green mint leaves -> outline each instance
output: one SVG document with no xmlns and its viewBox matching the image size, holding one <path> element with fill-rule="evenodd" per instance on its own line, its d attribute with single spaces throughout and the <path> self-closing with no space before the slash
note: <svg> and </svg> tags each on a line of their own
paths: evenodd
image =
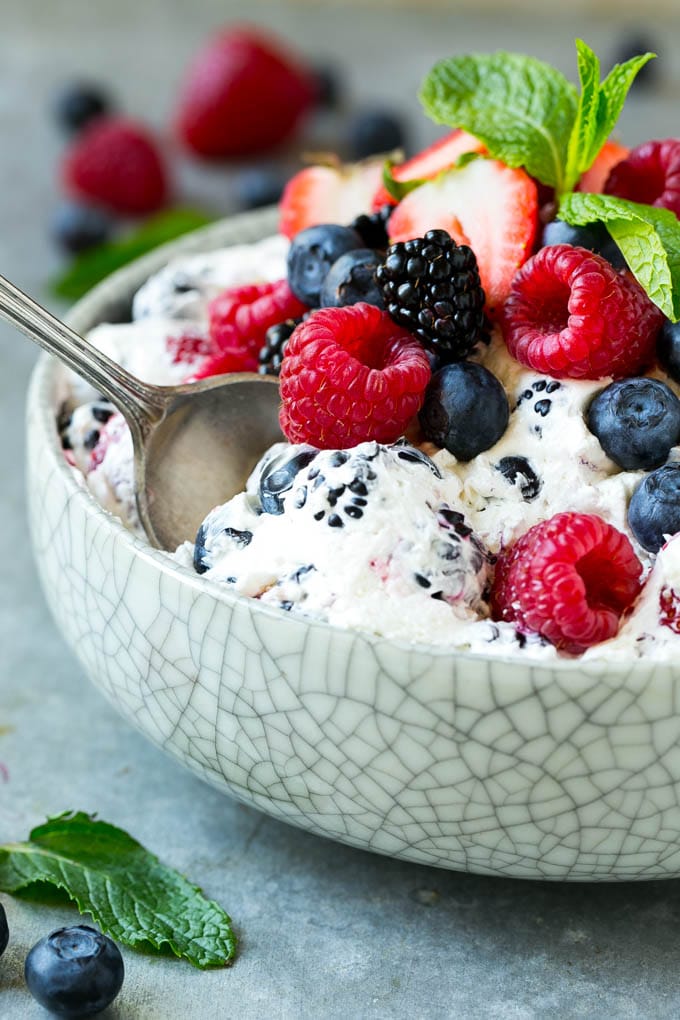
<svg viewBox="0 0 680 1020">
<path fill-rule="evenodd" d="M 573 192 L 562 197 L 559 207 L 559 217 L 574 226 L 581 226 L 595 222 L 604 222 L 609 232 L 618 245 L 631 271 L 650 298 L 668 318 L 677 322 L 680 318 L 680 223 L 674 213 L 669 210 L 638 203 L 608 195 Z"/>
<path fill-rule="evenodd" d="M 589 168 L 615 125 L 630 87 L 638 71 L 654 55 L 649 53 L 616 66 L 601 83 L 599 61 L 591 49 L 578 39 L 576 45 L 581 93 L 555 68 L 534 58 L 501 51 L 491 55 L 475 54 L 438 61 L 424 82 L 419 95 L 426 113 L 435 121 L 466 130 L 484 142 L 491 156 L 513 167 L 523 166 L 529 174 L 555 190 L 558 196 L 573 189 L 581 174 Z"/>
<path fill-rule="evenodd" d="M 102 930 L 115 939 L 131 947 L 168 949 L 199 968 L 226 965 L 235 955 L 236 943 L 229 917 L 215 902 L 206 899 L 199 890 L 178 873 L 160 863 L 158 859 L 122 830 L 79 811 L 60 815 L 33 829 L 27 842 L 0 845 L 0 890 L 7 893 L 30 892 L 34 887 L 45 884 L 62 889 L 77 905 L 81 913 L 89 913 Z"/>
</svg>

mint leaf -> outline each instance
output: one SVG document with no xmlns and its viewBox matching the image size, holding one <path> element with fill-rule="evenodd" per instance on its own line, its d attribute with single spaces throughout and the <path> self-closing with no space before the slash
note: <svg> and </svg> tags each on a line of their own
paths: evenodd
<svg viewBox="0 0 680 1020">
<path fill-rule="evenodd" d="M 562 192 L 569 141 L 577 111 L 577 95 L 575 87 L 556 69 L 532 57 L 500 51 L 492 55 L 475 54 L 438 61 L 423 83 L 419 96 L 426 113 L 435 121 L 466 130 L 484 142 L 491 156 L 513 167 L 524 166 L 527 173 Z"/>
<path fill-rule="evenodd" d="M 597 154 L 599 147 L 593 152 L 593 141 L 598 131 L 598 113 L 600 98 L 600 63 L 593 51 L 581 39 L 576 39 L 578 73 L 581 87 L 576 116 L 569 141 L 564 183 L 565 188 L 569 190 L 574 187 L 582 173 L 589 167 Z"/>
<path fill-rule="evenodd" d="M 558 216 L 575 227 L 598 221 L 605 223 L 609 232 L 620 248 L 629 268 L 650 298 L 672 322 L 680 320 L 680 223 L 674 213 L 669 210 L 634 202 L 608 195 L 573 192 L 562 197 L 559 208 Z"/>
<path fill-rule="evenodd" d="M 588 169 L 616 125 L 631 86 L 640 69 L 657 55 L 648 52 L 642 55 L 636 56 L 622 64 L 616 64 L 601 84 L 599 98 L 597 131 L 593 139 L 591 152 L 592 158 L 584 169 Z"/>
<path fill-rule="evenodd" d="M 133 947 L 146 945 L 159 949 L 167 947 L 199 968 L 224 965 L 234 957 L 236 942 L 229 917 L 215 902 L 206 899 L 199 889 L 174 870 L 168 868 L 124 831 L 83 812 L 66 812 L 33 829 L 27 842 L 0 845 L 0 890 L 9 893 L 31 890 L 40 882 L 63 889 L 82 913 L 89 913 L 102 930 L 120 942 Z"/>
<path fill-rule="evenodd" d="M 50 289 L 54 295 L 69 300 L 77 300 L 104 278 L 114 271 L 164 243 L 210 223 L 212 218 L 196 210 L 185 208 L 174 208 L 154 216 L 133 232 L 119 240 L 105 243 L 92 248 L 76 257 L 64 273 L 50 282 Z"/>
<path fill-rule="evenodd" d="M 413 179 L 402 181 L 397 180 L 393 175 L 394 162 L 387 160 L 384 164 L 382 174 L 382 181 L 385 188 L 392 198 L 399 202 L 411 191 L 425 183 L 424 179 Z"/>
</svg>

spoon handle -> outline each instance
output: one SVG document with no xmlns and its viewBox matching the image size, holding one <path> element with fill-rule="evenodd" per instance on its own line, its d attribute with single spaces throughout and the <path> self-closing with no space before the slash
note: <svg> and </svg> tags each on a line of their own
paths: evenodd
<svg viewBox="0 0 680 1020">
<path fill-rule="evenodd" d="M 144 434 L 150 425 L 161 417 L 166 403 L 161 388 L 142 382 L 96 348 L 4 277 L 0 276 L 0 315 L 48 352 L 56 356 L 87 381 L 99 392 L 103 393 L 121 410 L 129 424 L 134 423 Z"/>
</svg>

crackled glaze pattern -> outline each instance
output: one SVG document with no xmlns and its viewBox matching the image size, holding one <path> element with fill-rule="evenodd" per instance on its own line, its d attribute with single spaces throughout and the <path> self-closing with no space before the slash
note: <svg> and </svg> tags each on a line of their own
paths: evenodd
<svg viewBox="0 0 680 1020">
<path fill-rule="evenodd" d="M 445 868 L 546 879 L 607 880 L 680 876 L 680 691 L 677 671 L 668 666 L 607 667 L 601 663 L 538 666 L 405 647 L 279 613 L 215 587 L 141 544 L 98 507 L 61 459 L 53 422 L 59 372 L 44 358 L 34 376 L 29 403 L 29 483 L 31 526 L 38 565 L 52 612 L 90 677 L 118 709 L 145 734 L 209 782 L 272 815 L 319 834 L 374 851 Z M 76 311 L 73 322 L 83 330 L 130 294 L 163 256 L 158 255 L 107 283 Z M 262 235 L 271 222 L 260 216 L 235 227 L 224 226 L 188 243 L 194 247 Z"/>
</svg>

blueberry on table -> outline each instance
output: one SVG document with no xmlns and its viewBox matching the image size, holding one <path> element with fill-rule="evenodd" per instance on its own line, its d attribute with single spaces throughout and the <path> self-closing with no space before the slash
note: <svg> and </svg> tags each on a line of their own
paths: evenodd
<svg viewBox="0 0 680 1020">
<path fill-rule="evenodd" d="M 51 221 L 51 234 L 57 245 L 67 252 L 76 254 L 102 243 L 108 239 L 112 230 L 112 222 L 109 216 L 100 209 L 75 203 L 64 203 L 57 208 Z"/>
<path fill-rule="evenodd" d="M 377 154 L 405 148 L 406 132 L 401 118 L 391 111 L 376 109 L 366 109 L 358 111 L 347 123 L 347 143 L 349 159 L 358 160 Z"/>
<path fill-rule="evenodd" d="M 56 120 L 62 127 L 71 132 L 79 131 L 95 118 L 111 112 L 113 108 L 113 104 L 108 94 L 99 86 L 93 83 L 77 81 L 66 84 L 57 94 L 54 101 L 54 112 Z"/>
<path fill-rule="evenodd" d="M 544 247 L 560 244 L 568 244 L 586 249 L 602 256 L 615 268 L 625 268 L 627 265 L 618 246 L 611 236 L 604 223 L 598 222 L 582 226 L 573 226 L 558 218 L 547 223 L 543 230 L 539 247 Z"/>
<path fill-rule="evenodd" d="M 3 954 L 7 946 L 9 939 L 9 929 L 5 910 L 2 904 L 0 902 L 0 956 Z"/>
<path fill-rule="evenodd" d="M 586 414 L 587 427 L 598 439 L 604 451 L 614 462 L 625 470 L 651 470 L 664 464 L 671 450 L 680 440 L 680 401 L 665 383 L 654 379 L 640 377 L 620 380 L 609 385 L 598 394 L 591 403 Z"/>
<path fill-rule="evenodd" d="M 115 943 L 95 929 L 85 924 L 57 929 L 34 945 L 26 958 L 25 977 L 30 992 L 42 1006 L 59 1016 L 70 1018 L 86 1017 L 101 1012 L 113 1001 L 122 986 L 124 975 L 123 959 Z"/>
<path fill-rule="evenodd" d="M 384 309 L 384 301 L 381 287 L 376 281 L 376 270 L 383 260 L 379 252 L 366 248 L 360 248 L 345 253 L 333 263 L 326 276 L 320 292 L 320 303 L 322 307 L 341 307 L 361 302 L 365 302 Z"/>
<path fill-rule="evenodd" d="M 316 87 L 316 104 L 320 109 L 336 110 L 340 104 L 343 88 L 340 74 L 336 68 L 323 65 L 312 69 Z"/>
<path fill-rule="evenodd" d="M 662 466 L 644 477 L 633 493 L 628 510 L 628 523 L 638 542 L 648 551 L 656 552 L 664 545 L 666 535 L 673 535 L 680 531 L 680 463 L 673 463 Z"/>
<path fill-rule="evenodd" d="M 426 391 L 424 403 L 419 415 L 420 424 L 427 439 L 446 449 L 461 461 L 468 461 L 495 444 L 506 430 L 509 418 L 509 407 L 506 394 L 501 383 L 489 370 L 478 364 L 469 362 L 447 364 L 434 375 Z"/>
<path fill-rule="evenodd" d="M 293 237 L 287 258 L 287 274 L 290 288 L 298 299 L 310 307 L 319 307 L 321 287 L 332 264 L 342 255 L 349 251 L 363 247 L 363 243 L 358 233 L 349 227 L 336 224 L 321 224 L 306 228 Z"/>
</svg>

